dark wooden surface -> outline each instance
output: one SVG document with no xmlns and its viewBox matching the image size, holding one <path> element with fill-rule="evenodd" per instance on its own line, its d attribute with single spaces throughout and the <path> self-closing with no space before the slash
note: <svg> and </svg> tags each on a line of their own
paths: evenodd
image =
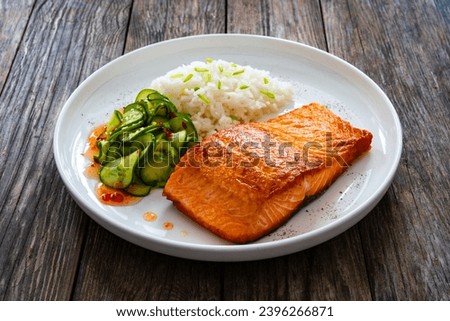
<svg viewBox="0 0 450 321">
<path fill-rule="evenodd" d="M 449 182 L 450 72 L 450 3 L 446 0 L 385 1 L 333 0 L 232 0 L 224 1 L 202 0 L 165 1 L 161 0 L 44 1 L 40 0 L 0 0 L 0 300 L 441 300 L 450 300 L 450 186 Z M 369 75 L 387 94 L 397 109 L 404 131 L 403 155 L 394 182 L 383 199 L 365 219 L 341 235 L 316 247 L 287 256 L 254 262 L 226 263 L 199 262 L 171 257 L 146 250 L 122 240 L 93 222 L 71 199 L 56 169 L 52 151 L 52 135 L 58 114 L 67 98 L 84 79 L 101 66 L 127 52 L 152 43 L 188 35 L 227 32 L 275 36 L 312 45 L 345 59 Z"/>
</svg>

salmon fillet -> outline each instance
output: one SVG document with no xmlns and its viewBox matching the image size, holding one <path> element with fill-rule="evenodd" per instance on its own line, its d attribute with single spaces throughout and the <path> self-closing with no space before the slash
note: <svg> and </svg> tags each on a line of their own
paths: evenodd
<svg viewBox="0 0 450 321">
<path fill-rule="evenodd" d="M 180 211 L 201 225 L 222 238 L 235 243 L 245 243 L 253 241 L 276 229 L 293 215 L 307 198 L 317 195 L 329 186 L 357 158 L 371 148 L 372 134 L 366 130 L 356 128 L 320 104 L 312 103 L 265 122 L 242 124 L 221 131 L 205 139 L 197 146 L 187 151 L 178 164 L 165 186 L 163 193 Z"/>
</svg>

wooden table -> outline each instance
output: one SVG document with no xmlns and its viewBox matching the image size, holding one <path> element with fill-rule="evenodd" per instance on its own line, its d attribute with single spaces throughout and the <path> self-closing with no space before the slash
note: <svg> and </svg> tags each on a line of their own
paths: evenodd
<svg viewBox="0 0 450 321">
<path fill-rule="evenodd" d="M 449 182 L 450 74 L 450 3 L 446 0 L 415 0 L 411 1 L 307 0 L 238 0 L 218 1 L 208 0 L 160 1 L 126 0 L 76 1 L 0 0 L 0 299 L 5 300 L 450 300 L 450 186 Z M 140 248 L 110 233 L 90 219 L 73 201 L 58 174 L 53 156 L 52 137 L 57 116 L 68 97 L 83 80 L 103 65 L 127 52 L 160 41 L 190 35 L 211 33 L 242 33 L 275 36 L 300 42 L 325 50 L 346 60 L 368 74 L 388 95 L 399 114 L 404 133 L 404 147 L 400 165 L 391 188 L 373 211 L 357 225 L 335 238 L 308 250 L 282 257 L 253 262 L 223 263 L 193 261 L 168 256 Z"/>
</svg>

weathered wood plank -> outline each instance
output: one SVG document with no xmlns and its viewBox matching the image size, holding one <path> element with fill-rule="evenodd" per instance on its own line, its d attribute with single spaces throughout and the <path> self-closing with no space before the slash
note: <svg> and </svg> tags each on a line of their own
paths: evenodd
<svg viewBox="0 0 450 321">
<path fill-rule="evenodd" d="M 359 226 L 355 226 L 346 232 L 333 239 L 307 251 L 290 255 L 288 263 L 288 270 L 289 300 L 372 300 L 365 264 L 363 250 L 359 233 Z"/>
<path fill-rule="evenodd" d="M 95 225 L 90 227 L 86 241 L 85 252 L 81 262 L 79 276 L 73 297 L 77 300 L 100 299 L 120 300 L 124 299 L 133 300 L 216 300 L 221 298 L 221 271 L 220 264 L 199 262 L 174 258 L 143 249 L 114 236 L 99 226 Z M 183 36 L 207 33 L 225 32 L 225 16 L 217 14 L 225 11 L 225 3 L 220 1 L 189 1 L 134 1 L 128 32 L 125 52 L 159 41 Z M 105 258 L 114 258 L 114 262 L 105 261 Z M 113 263 L 114 269 L 110 270 Z"/>
<path fill-rule="evenodd" d="M 83 257 L 80 263 L 79 277 L 73 296 L 73 300 L 208 300 L 218 300 L 220 296 L 220 264 L 180 259 L 153 252 L 131 244 L 118 238 L 105 230 L 97 224 L 91 224 Z"/>
<path fill-rule="evenodd" d="M 12 1 L 2 0 L 0 3 L 0 77 L 0 96 L 12 63 L 14 59 L 18 46 L 20 42 L 35 1 L 34 0 Z"/>
<path fill-rule="evenodd" d="M 405 2 L 359 1 L 336 2 L 323 0 L 323 8 L 328 45 L 331 52 L 351 62 L 368 74 L 387 92 L 400 116 L 404 132 L 404 151 L 400 166 L 392 187 L 379 205 L 360 225 L 363 244 L 374 299 L 391 300 L 413 300 L 448 299 L 450 295 L 450 251 L 450 226 L 448 218 L 450 164 L 443 156 L 449 153 L 448 143 L 443 132 L 449 132 L 450 111 L 449 107 L 450 48 L 449 27 L 433 1 L 415 1 L 413 5 Z M 364 15 L 356 14 L 363 11 Z"/>
<path fill-rule="evenodd" d="M 226 1 L 202 0 L 189 0 L 175 1 L 153 0 L 151 1 L 136 1 L 133 7 L 130 23 L 129 32 L 126 45 L 126 52 L 157 42 L 191 35 L 221 33 L 225 33 L 225 21 L 224 17 Z"/>
<path fill-rule="evenodd" d="M 364 257 L 362 251 L 361 243 L 357 226 L 347 232 L 329 241 L 310 249 L 283 257 L 261 261 L 238 263 L 228 263 L 224 265 L 224 300 L 362 300 L 371 300 L 368 280 L 365 270 Z"/>
<path fill-rule="evenodd" d="M 224 271 L 224 279 L 223 300 L 256 300 L 260 301 L 277 300 L 284 300 L 288 299 L 288 277 L 287 272 L 288 256 L 252 262 L 247 262 L 225 263 L 223 267 Z"/>
<path fill-rule="evenodd" d="M 66 1 L 6 2 L 0 0 L 0 106 L 7 111 L 0 114 L 0 300 L 88 299 L 131 300 L 287 300 L 450 300 L 450 222 L 448 218 L 450 164 L 447 159 L 450 110 L 450 38 L 449 6 L 444 0 L 420 0 L 412 2 L 303 0 L 271 1 L 229 0 L 227 4 L 221 1 L 194 0 L 190 1 Z M 403 126 L 405 142 L 403 157 L 394 183 L 378 206 L 359 224 L 340 236 L 309 250 L 276 259 L 241 263 L 206 263 L 174 258 L 142 249 L 116 237 L 92 221 L 75 205 L 58 175 L 52 156 L 52 135 L 57 115 L 64 102 L 80 82 L 99 67 L 123 53 L 157 41 L 194 34 L 226 32 L 261 34 L 295 40 L 328 50 L 362 69 L 385 90 L 398 110 Z M 24 11 L 6 10 L 7 6 L 23 6 Z"/>
<path fill-rule="evenodd" d="M 265 0 L 260 1 L 246 0 L 228 0 L 227 25 L 227 32 L 232 33 L 241 33 L 263 35 L 277 37 L 297 41 L 303 43 L 322 49 L 326 49 L 326 45 L 320 6 L 319 1 L 285 0 L 287 1 Z"/>
<path fill-rule="evenodd" d="M 53 130 L 59 112 L 64 102 L 84 77 L 106 62 L 119 55 L 123 49 L 128 15 L 123 14 L 127 4 L 122 1 L 76 1 L 38 1 L 34 6 L 11 70 L 0 99 L 0 105 L 9 111 L 0 113 L 0 147 L 0 179 L 1 183 L 0 198 L 0 292 L 0 298 L 8 300 L 69 299 L 72 291 L 87 219 L 68 194 L 57 172 L 53 158 L 52 147 Z"/>
</svg>

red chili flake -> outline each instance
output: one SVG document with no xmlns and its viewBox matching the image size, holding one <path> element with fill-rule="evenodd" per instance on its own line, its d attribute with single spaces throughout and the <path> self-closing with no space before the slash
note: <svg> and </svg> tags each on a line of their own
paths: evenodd
<svg viewBox="0 0 450 321">
<path fill-rule="evenodd" d="M 119 203 L 124 201 L 124 197 L 121 193 L 115 192 L 112 193 L 103 193 L 101 196 L 102 200 L 106 202 L 110 201 Z"/>
<path fill-rule="evenodd" d="M 123 201 L 124 199 L 124 197 L 121 193 L 115 192 L 111 194 L 111 200 L 115 202 L 119 202 L 118 203 Z"/>
<path fill-rule="evenodd" d="M 111 194 L 109 193 L 105 193 L 101 194 L 101 197 L 103 201 L 109 201 L 111 198 Z"/>
<path fill-rule="evenodd" d="M 170 130 L 166 128 L 164 130 L 166 138 L 166 139 L 171 140 L 172 138 L 173 132 Z"/>
</svg>

